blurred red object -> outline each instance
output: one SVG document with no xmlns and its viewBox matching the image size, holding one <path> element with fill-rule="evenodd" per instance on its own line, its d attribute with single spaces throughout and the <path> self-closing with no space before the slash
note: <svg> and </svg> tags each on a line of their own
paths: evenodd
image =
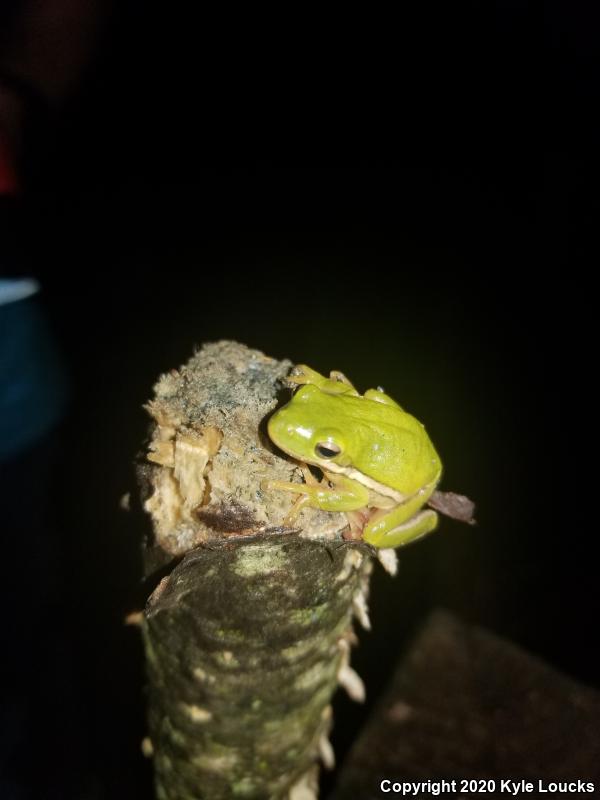
<svg viewBox="0 0 600 800">
<path fill-rule="evenodd" d="M 6 136 L 0 128 L 0 195 L 15 194 L 19 192 L 19 182 L 17 173 L 14 162 L 14 158 L 11 147 Z"/>
</svg>

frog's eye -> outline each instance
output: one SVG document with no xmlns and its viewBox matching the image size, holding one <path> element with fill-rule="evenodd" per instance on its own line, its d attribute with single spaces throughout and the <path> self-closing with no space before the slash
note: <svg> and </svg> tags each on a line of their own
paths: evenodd
<svg viewBox="0 0 600 800">
<path fill-rule="evenodd" d="M 315 449 L 315 454 L 320 458 L 327 459 L 331 459 L 335 457 L 341 453 L 341 447 L 332 442 L 328 441 L 329 442 L 321 442 L 316 444 Z"/>
</svg>

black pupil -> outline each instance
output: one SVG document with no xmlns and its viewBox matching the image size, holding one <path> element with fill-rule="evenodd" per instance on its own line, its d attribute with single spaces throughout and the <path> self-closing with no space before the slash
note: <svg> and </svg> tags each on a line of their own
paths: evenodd
<svg viewBox="0 0 600 800">
<path fill-rule="evenodd" d="M 332 458 L 339 454 L 340 450 L 337 448 L 329 447 L 325 445 L 319 444 L 316 448 L 318 455 L 323 458 Z"/>
</svg>

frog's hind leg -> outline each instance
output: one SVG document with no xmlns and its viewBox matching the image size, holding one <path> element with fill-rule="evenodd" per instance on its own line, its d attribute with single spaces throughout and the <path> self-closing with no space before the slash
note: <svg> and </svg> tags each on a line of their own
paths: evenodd
<svg viewBox="0 0 600 800">
<path fill-rule="evenodd" d="M 394 511 L 378 519 L 377 517 L 365 526 L 362 539 L 378 548 L 394 548 L 399 547 L 421 538 L 431 532 L 437 527 L 438 517 L 436 512 L 428 509 L 420 512 L 399 524 L 395 524 Z"/>
<path fill-rule="evenodd" d="M 437 514 L 431 510 L 422 510 L 423 506 L 431 495 L 436 484 L 433 482 L 416 494 L 390 510 L 381 508 L 374 512 L 363 531 L 363 539 L 374 546 L 380 548 L 392 548 L 400 546 L 425 535 L 436 527 L 438 518 Z"/>
</svg>

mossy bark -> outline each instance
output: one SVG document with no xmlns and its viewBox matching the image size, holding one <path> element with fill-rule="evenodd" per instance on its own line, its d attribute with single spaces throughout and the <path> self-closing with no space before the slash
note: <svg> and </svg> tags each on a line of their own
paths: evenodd
<svg viewBox="0 0 600 800">
<path fill-rule="evenodd" d="M 330 699 L 340 681 L 359 697 L 361 683 L 348 667 L 353 611 L 367 624 L 365 600 L 371 563 L 366 546 L 342 541 L 344 516 L 306 509 L 293 530 L 281 526 L 291 500 L 288 494 L 263 490 L 264 479 L 301 480 L 296 466 L 273 452 L 262 432 L 264 419 L 275 406 L 280 380 L 292 366 L 228 341 L 206 346 L 184 367 L 160 379 L 149 409 L 155 420 L 147 461 L 140 469 L 146 508 L 153 517 L 154 539 L 147 549 L 148 572 L 161 563 L 164 576 L 148 600 L 142 623 L 149 682 L 149 736 L 154 757 L 157 796 L 162 800 L 314 797 L 317 759 L 332 757 L 327 737 L 331 724 Z"/>
</svg>

